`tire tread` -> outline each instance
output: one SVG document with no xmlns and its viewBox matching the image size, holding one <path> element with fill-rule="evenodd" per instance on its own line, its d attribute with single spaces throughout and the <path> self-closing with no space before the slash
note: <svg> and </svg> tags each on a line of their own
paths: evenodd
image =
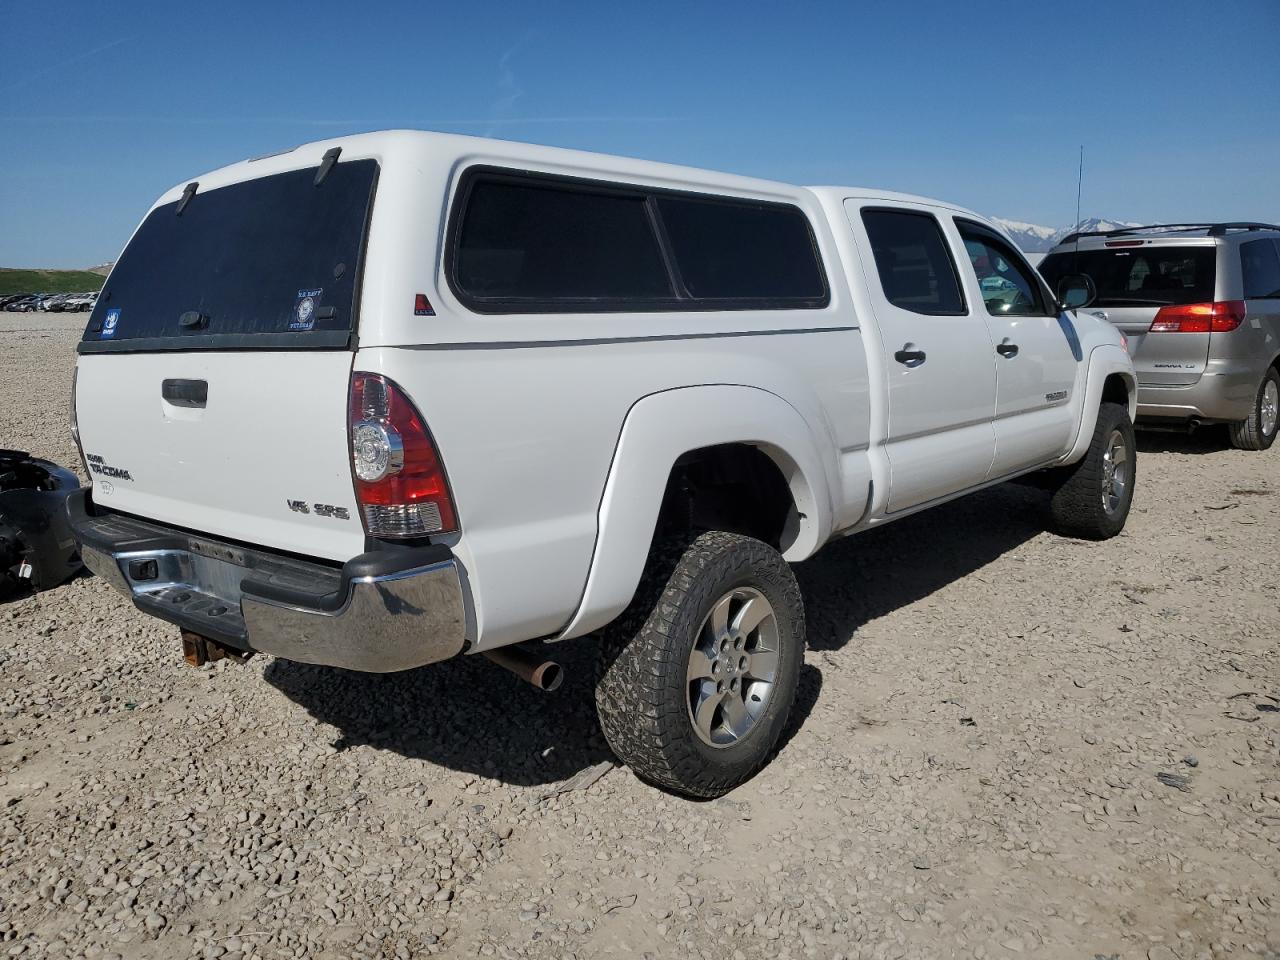
<svg viewBox="0 0 1280 960">
<path fill-rule="evenodd" d="M 1233 448 L 1251 451 L 1262 451 L 1268 449 L 1275 442 L 1276 432 L 1268 436 L 1262 431 L 1261 416 L 1261 398 L 1266 385 L 1273 378 L 1280 384 L 1280 376 L 1275 367 L 1271 367 L 1264 376 L 1257 391 L 1253 413 L 1245 420 L 1228 423 Z"/>
<path fill-rule="evenodd" d="M 803 645 L 803 607 L 798 586 L 786 562 L 767 544 L 742 535 L 714 530 L 697 536 L 692 542 L 678 538 L 656 543 L 635 598 L 619 618 L 602 632 L 595 699 L 601 728 L 614 753 L 644 779 L 679 793 L 702 798 L 718 797 L 742 782 L 761 766 L 775 744 L 796 690 L 775 689 L 774 696 L 789 697 L 776 732 L 749 768 L 711 770 L 692 743 L 686 701 L 670 696 L 670 677 L 687 673 L 687 642 L 677 634 L 678 615 L 692 607 L 697 610 L 719 598 L 708 595 L 716 588 L 714 571 L 724 568 L 759 571 L 781 590 L 787 610 L 775 610 L 775 616 L 796 616 L 801 649 Z"/>
<path fill-rule="evenodd" d="M 1125 405 L 1105 400 L 1100 406 L 1089 448 L 1085 456 L 1076 464 L 1063 468 L 1055 475 L 1050 502 L 1050 513 L 1053 527 L 1060 534 L 1078 539 L 1103 540 L 1114 536 L 1122 530 L 1131 504 L 1137 475 L 1136 452 L 1133 426 Z M 1108 515 L 1101 505 L 1102 462 L 1107 436 L 1118 427 L 1126 435 L 1130 454 L 1134 461 L 1130 479 L 1130 502 L 1118 516 Z"/>
</svg>

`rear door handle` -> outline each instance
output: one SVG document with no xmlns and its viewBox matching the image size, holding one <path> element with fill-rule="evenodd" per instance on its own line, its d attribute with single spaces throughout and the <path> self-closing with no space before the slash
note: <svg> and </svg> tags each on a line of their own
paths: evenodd
<svg viewBox="0 0 1280 960">
<path fill-rule="evenodd" d="M 1001 343 L 996 346 L 996 350 L 1002 357 L 1011 358 L 1017 355 L 1019 351 L 1018 345 L 1011 342 L 1009 338 L 1005 338 Z"/>
<path fill-rule="evenodd" d="M 926 361 L 926 353 L 918 348 L 914 343 L 907 343 L 899 350 L 894 355 L 894 359 L 898 362 L 910 368 L 918 367 Z"/>
<path fill-rule="evenodd" d="M 191 379 L 164 379 L 162 383 L 162 398 L 175 406 L 194 408 L 203 408 L 207 405 L 208 387 L 207 381 Z"/>
</svg>

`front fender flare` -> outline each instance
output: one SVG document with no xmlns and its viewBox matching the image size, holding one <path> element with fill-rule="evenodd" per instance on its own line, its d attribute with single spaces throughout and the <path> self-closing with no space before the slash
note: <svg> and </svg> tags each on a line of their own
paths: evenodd
<svg viewBox="0 0 1280 960">
<path fill-rule="evenodd" d="M 623 424 L 600 502 L 596 544 L 580 605 L 556 640 L 585 635 L 609 623 L 631 603 L 645 566 L 670 472 L 681 455 L 705 447 L 737 442 L 756 445 L 776 463 L 788 483 L 799 517 L 783 555 L 789 560 L 801 560 L 815 552 L 830 535 L 834 514 L 831 491 L 837 488 L 808 423 L 789 402 L 763 389 L 736 385 L 713 385 L 680 388 L 649 395 L 633 404 Z"/>
<path fill-rule="evenodd" d="M 1131 357 L 1122 347 L 1116 344 L 1105 344 L 1094 347 L 1089 353 L 1084 395 L 1076 436 L 1070 449 L 1062 463 L 1074 463 L 1084 456 L 1092 439 L 1106 381 L 1111 375 L 1120 375 L 1125 381 L 1128 394 L 1128 409 L 1131 420 L 1136 417 L 1137 405 L 1137 384 Z"/>
</svg>

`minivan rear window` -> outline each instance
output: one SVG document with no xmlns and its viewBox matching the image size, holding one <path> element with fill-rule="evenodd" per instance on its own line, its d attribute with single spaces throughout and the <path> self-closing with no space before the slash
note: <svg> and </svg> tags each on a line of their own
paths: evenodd
<svg viewBox="0 0 1280 960">
<path fill-rule="evenodd" d="M 336 163 L 318 185 L 316 167 L 276 174 L 204 191 L 197 188 L 180 212 L 181 200 L 154 208 L 130 240 L 99 296 L 80 345 L 81 352 L 267 348 L 347 348 L 355 324 L 366 232 L 378 169 L 377 162 L 371 159 Z"/>
<path fill-rule="evenodd" d="M 1080 273 L 1090 276 L 1098 290 L 1093 306 L 1161 306 L 1211 302 L 1214 298 L 1216 251 L 1215 246 L 1150 246 L 1140 248 L 1118 248 L 1055 252 L 1046 257 L 1039 266 L 1040 273 L 1055 293 L 1063 276 Z"/>
</svg>

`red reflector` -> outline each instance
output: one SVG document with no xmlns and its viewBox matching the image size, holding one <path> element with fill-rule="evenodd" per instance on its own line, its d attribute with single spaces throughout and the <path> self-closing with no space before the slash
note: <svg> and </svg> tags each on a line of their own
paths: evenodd
<svg viewBox="0 0 1280 960">
<path fill-rule="evenodd" d="M 415 316 L 434 316 L 435 312 L 425 294 L 418 293 L 415 297 L 415 307 L 414 312 Z"/>
<path fill-rule="evenodd" d="M 1142 246 L 1145 241 L 1141 240 L 1127 240 L 1123 241 L 1109 241 L 1105 242 L 1105 247 L 1133 247 Z"/>
<path fill-rule="evenodd" d="M 1220 302 L 1165 306 L 1159 310 L 1150 327 L 1149 332 L 1170 332 L 1193 333 L 1228 332 L 1236 329 L 1243 323 L 1246 312 L 1246 302 L 1237 300 Z"/>
</svg>

